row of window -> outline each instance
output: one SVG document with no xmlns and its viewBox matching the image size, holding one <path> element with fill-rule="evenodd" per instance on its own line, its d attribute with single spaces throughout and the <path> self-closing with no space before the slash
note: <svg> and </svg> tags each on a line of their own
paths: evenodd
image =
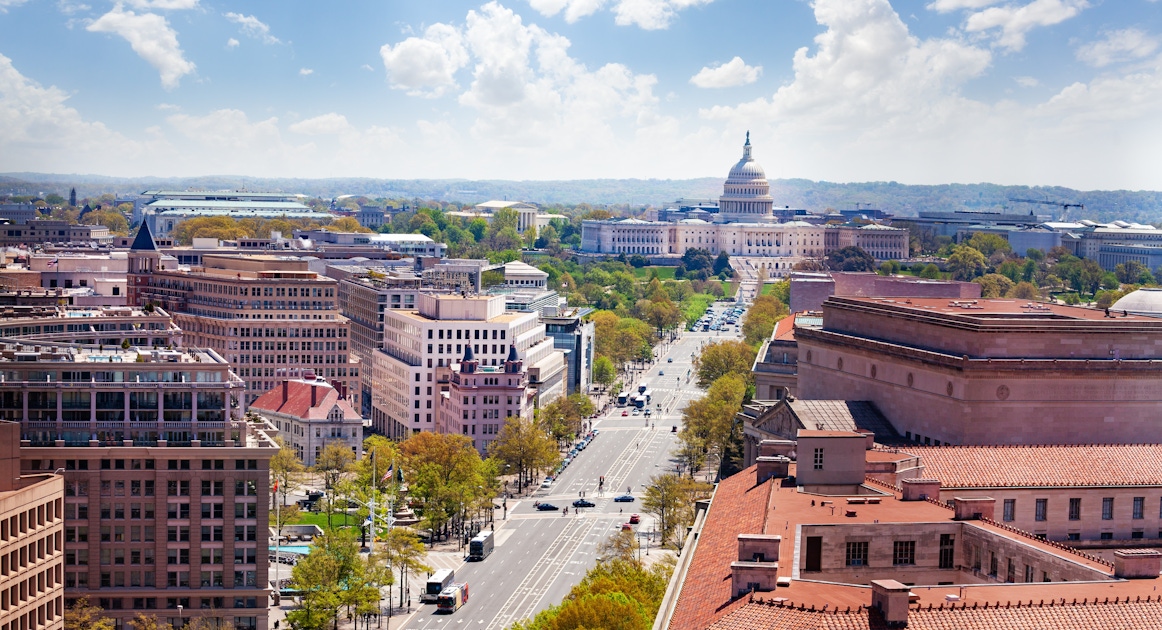
<svg viewBox="0 0 1162 630">
<path fill-rule="evenodd" d="M 892 555 L 893 565 L 897 566 L 916 565 L 916 540 L 898 540 L 893 542 L 893 551 Z M 868 566 L 870 541 L 849 541 L 846 543 L 845 558 L 845 566 Z M 941 534 L 939 550 L 939 568 L 946 569 L 951 569 L 954 565 L 955 541 L 953 536 L 949 534 Z"/>
<path fill-rule="evenodd" d="M 37 530 L 61 518 L 63 510 L 63 501 L 58 500 L 40 504 L 0 521 L 0 542 L 6 542 L 17 537 Z"/>
<path fill-rule="evenodd" d="M 1131 519 L 1136 520 L 1141 520 L 1145 518 L 1145 497 L 1133 497 L 1131 503 Z M 1102 502 L 1101 520 L 1113 520 L 1115 516 L 1115 497 L 1103 497 Z M 1047 521 L 1048 499 L 1039 498 L 1034 500 L 1034 521 Z M 1070 498 L 1068 504 L 1068 519 L 1072 521 L 1081 520 L 1082 498 Z M 1004 521 L 1008 522 L 1016 520 L 1016 499 L 1004 499 L 1002 517 Z M 1162 502 L 1160 500 L 1159 517 L 1162 518 Z"/>
</svg>

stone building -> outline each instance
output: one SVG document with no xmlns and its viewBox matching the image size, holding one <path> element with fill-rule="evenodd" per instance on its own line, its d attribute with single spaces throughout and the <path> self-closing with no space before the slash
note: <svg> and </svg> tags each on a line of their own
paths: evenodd
<svg viewBox="0 0 1162 630">
<path fill-rule="evenodd" d="M 508 417 L 531 418 L 535 401 L 535 391 L 529 387 L 528 376 L 514 346 L 509 346 L 509 353 L 502 366 L 481 366 L 475 357 L 471 346 L 466 346 L 463 359 L 452 368 L 447 395 L 441 397 L 440 404 L 444 427 L 448 433 L 459 433 L 472 439 L 474 447 L 484 456 L 488 455 L 489 444 L 496 440 Z"/>
<path fill-rule="evenodd" d="M 359 362 L 349 350 L 349 321 L 338 312 L 338 281 L 308 269 L 309 261 L 297 257 L 265 255 L 242 256 L 226 255 L 204 255 L 200 266 L 184 268 L 165 268 L 150 236 L 148 225 L 142 227 L 130 253 L 128 281 L 131 305 L 155 304 L 167 310 L 184 333 L 185 345 L 213 349 L 229 360 L 247 385 L 247 399 L 252 401 L 287 378 L 325 378 L 346 398 L 354 399 L 359 389 Z"/>
<path fill-rule="evenodd" d="M 1141 316 L 1107 316 L 1098 310 L 1015 300 L 957 300 L 922 298 L 831 298 L 824 303 L 822 328 L 797 328 L 799 398 L 804 399 L 833 399 L 871 401 L 907 439 L 927 444 L 1011 444 L 1162 443 L 1162 425 L 1156 421 L 1162 410 L 1162 320 Z"/>
<path fill-rule="evenodd" d="M 277 386 L 256 399 L 249 407 L 250 411 L 264 418 L 272 424 L 283 438 L 287 447 L 292 449 L 305 466 L 312 467 L 325 446 L 331 443 L 340 443 L 350 448 L 356 460 L 362 458 L 363 419 L 361 414 L 329 384 L 324 381 L 284 380 Z"/>
</svg>

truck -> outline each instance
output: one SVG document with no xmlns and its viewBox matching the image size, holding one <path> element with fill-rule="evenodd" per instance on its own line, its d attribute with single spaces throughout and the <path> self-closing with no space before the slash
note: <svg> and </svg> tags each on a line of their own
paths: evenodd
<svg viewBox="0 0 1162 630">
<path fill-rule="evenodd" d="M 450 569 L 440 569 L 430 576 L 426 582 L 424 591 L 419 596 L 420 601 L 426 603 L 436 603 L 442 591 L 452 584 L 454 579 L 454 571 Z"/>
<path fill-rule="evenodd" d="M 479 561 L 484 559 L 491 554 L 494 548 L 494 532 L 490 531 L 486 532 L 482 532 L 470 540 L 468 561 Z"/>
<path fill-rule="evenodd" d="M 437 612 L 450 613 L 455 612 L 468 601 L 469 596 L 468 583 L 453 583 L 442 591 L 439 595 L 437 601 Z"/>
</svg>

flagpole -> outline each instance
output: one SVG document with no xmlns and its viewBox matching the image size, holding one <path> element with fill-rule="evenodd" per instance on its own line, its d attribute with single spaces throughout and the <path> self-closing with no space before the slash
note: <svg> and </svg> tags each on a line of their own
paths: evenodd
<svg viewBox="0 0 1162 630">
<path fill-rule="evenodd" d="M 278 599 L 281 607 L 280 556 L 281 528 L 282 526 L 280 515 L 281 501 L 278 500 L 278 482 L 276 478 L 274 485 L 274 497 L 276 504 L 276 539 L 275 548 L 276 552 L 275 557 L 275 589 L 279 596 Z"/>
</svg>

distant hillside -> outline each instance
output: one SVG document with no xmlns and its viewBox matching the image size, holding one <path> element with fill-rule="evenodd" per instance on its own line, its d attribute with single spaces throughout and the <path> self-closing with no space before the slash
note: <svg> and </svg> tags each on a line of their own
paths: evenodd
<svg viewBox="0 0 1162 630">
<path fill-rule="evenodd" d="M 239 189 L 285 191 L 326 198 L 349 194 L 398 199 L 431 199 L 449 202 L 472 203 L 493 199 L 521 200 L 542 204 L 622 204 L 662 206 L 680 198 L 715 198 L 722 193 L 722 178 L 675 180 L 610 179 L 550 181 L 468 180 L 399 180 L 363 178 L 298 179 L 213 176 L 190 178 L 116 178 L 103 176 L 26 173 L 0 174 L 0 195 L 66 194 L 73 185 L 82 198 L 107 193 L 130 194 L 149 189 Z M 1080 191 L 1059 187 L 1004 186 L 986 183 L 925 186 L 900 184 L 895 182 L 835 183 L 793 179 L 770 182 L 776 204 L 816 211 L 862 207 L 878 208 L 901 216 L 914 215 L 920 210 L 958 210 L 962 209 L 1025 212 L 1058 218 L 1062 209 L 1052 205 L 1012 202 L 1008 199 L 1033 199 L 1085 205 L 1085 209 L 1070 208 L 1068 219 L 1121 220 L 1144 222 L 1162 222 L 1162 191 Z"/>
</svg>

